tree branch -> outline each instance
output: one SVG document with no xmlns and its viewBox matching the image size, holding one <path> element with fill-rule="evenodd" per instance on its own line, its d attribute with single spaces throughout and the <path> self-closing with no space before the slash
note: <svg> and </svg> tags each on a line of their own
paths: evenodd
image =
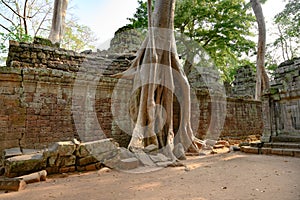
<svg viewBox="0 0 300 200">
<path fill-rule="evenodd" d="M 2 14 L 0 12 L 0 16 L 4 18 L 4 19 L 8 21 L 14 26 L 16 26 L 14 22 L 10 19 L 6 17 Z"/>
<path fill-rule="evenodd" d="M 39 30 L 43 29 L 41 27 L 44 22 L 46 19 L 48 15 L 51 11 L 53 9 L 50 8 L 46 13 L 39 25 L 36 31 L 35 32 L 35 37 L 39 31 Z"/>
<path fill-rule="evenodd" d="M 1 24 L 0 25 L 1 27 L 6 30 L 10 33 L 13 32 L 11 30 Z"/>
<path fill-rule="evenodd" d="M 17 12 L 8 4 L 3 0 L 0 1 L 7 7 L 16 15 L 21 18 L 24 18 L 24 16 L 22 16 Z"/>
</svg>

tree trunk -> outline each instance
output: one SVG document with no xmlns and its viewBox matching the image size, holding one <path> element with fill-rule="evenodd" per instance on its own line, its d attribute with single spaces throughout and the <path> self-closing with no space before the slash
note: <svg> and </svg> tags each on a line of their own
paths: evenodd
<svg viewBox="0 0 300 200">
<path fill-rule="evenodd" d="M 263 90 L 268 89 L 269 87 L 269 79 L 264 66 L 265 64 L 266 41 L 266 29 L 264 17 L 261 5 L 259 1 L 260 0 L 251 0 L 252 9 L 253 9 L 258 25 L 259 34 L 258 35 L 258 43 L 257 56 L 256 71 L 257 69 L 256 76 L 256 90 L 255 99 L 260 100 Z"/>
<path fill-rule="evenodd" d="M 67 9 L 68 1 L 69 0 L 55 0 L 54 7 L 52 22 L 51 33 L 50 31 L 49 40 L 53 43 L 60 43 L 63 37 L 64 30 L 65 24 L 65 18 Z"/>
<path fill-rule="evenodd" d="M 129 146 L 130 150 L 141 149 L 153 143 L 166 154 L 174 159 L 173 151 L 175 144 L 181 143 L 185 149 L 195 153 L 199 152 L 191 127 L 190 120 L 190 86 L 180 64 L 176 48 L 174 33 L 174 20 L 175 0 L 156 0 L 153 14 L 149 13 L 149 33 L 142 45 L 131 67 L 123 73 L 115 75 L 114 77 L 133 78 L 134 82 L 133 88 L 134 94 L 131 100 L 130 111 L 132 119 L 135 123 L 131 140 Z M 180 106 L 180 126 L 175 138 L 173 130 L 173 94 L 176 93 Z"/>
</svg>

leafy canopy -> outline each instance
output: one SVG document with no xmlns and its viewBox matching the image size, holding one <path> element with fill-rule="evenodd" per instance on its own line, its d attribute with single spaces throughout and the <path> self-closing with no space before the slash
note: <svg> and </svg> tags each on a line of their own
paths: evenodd
<svg viewBox="0 0 300 200">
<path fill-rule="evenodd" d="M 193 60 L 196 55 L 191 52 L 198 52 L 197 45 L 193 46 L 189 46 L 187 40 L 195 41 L 206 50 L 206 51 L 215 62 L 216 66 L 219 68 L 223 75 L 223 79 L 231 83 L 233 79 L 235 68 L 240 65 L 244 65 L 246 61 L 241 59 L 242 56 L 247 55 L 254 51 L 256 44 L 248 38 L 254 34 L 251 31 L 255 18 L 252 13 L 250 8 L 244 0 L 178 0 L 176 5 L 175 18 L 175 27 L 176 31 L 186 36 L 185 37 L 177 38 L 178 50 L 184 59 L 188 57 Z M 139 5 L 133 17 L 127 19 L 131 22 L 124 27 L 137 28 L 146 28 L 148 23 L 147 20 L 147 2 L 140 0 L 138 0 Z"/>
</svg>

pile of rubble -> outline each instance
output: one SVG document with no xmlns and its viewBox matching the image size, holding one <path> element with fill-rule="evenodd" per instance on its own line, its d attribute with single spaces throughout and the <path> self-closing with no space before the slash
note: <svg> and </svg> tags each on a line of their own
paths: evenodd
<svg viewBox="0 0 300 200">
<path fill-rule="evenodd" d="M 110 168 L 124 171 L 145 170 L 149 170 L 158 169 L 170 166 L 184 166 L 175 158 L 186 159 L 184 149 L 182 145 L 177 145 L 173 151 L 174 156 L 169 156 L 166 150 L 158 150 L 155 145 L 151 145 L 139 150 L 131 151 L 118 145 L 113 139 L 106 139 L 82 143 L 75 139 L 72 141 L 57 142 L 50 147 L 42 150 L 22 149 L 18 148 L 6 149 L 3 153 L 4 167 L 0 170 L 4 176 L 0 179 L 0 190 L 13 190 L 17 191 L 25 188 L 26 183 L 36 182 L 46 180 L 47 174 L 55 174 L 79 171 L 88 171 L 99 170 L 106 166 Z M 229 152 L 231 147 L 227 141 L 219 141 L 207 140 L 203 141 L 201 155 Z"/>
</svg>

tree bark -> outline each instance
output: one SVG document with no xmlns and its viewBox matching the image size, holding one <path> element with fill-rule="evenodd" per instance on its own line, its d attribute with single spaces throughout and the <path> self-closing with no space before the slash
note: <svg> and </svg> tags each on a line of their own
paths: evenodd
<svg viewBox="0 0 300 200">
<path fill-rule="evenodd" d="M 54 5 L 54 9 L 53 14 L 51 31 L 49 36 L 49 40 L 53 43 L 60 43 L 63 37 L 64 30 L 65 24 L 65 18 L 68 4 L 68 0 L 55 0 Z"/>
<path fill-rule="evenodd" d="M 134 82 L 133 87 L 134 94 L 131 100 L 130 112 L 133 122 L 135 123 L 129 147 L 130 150 L 141 149 L 151 144 L 153 144 L 163 151 L 166 155 L 176 159 L 172 152 L 175 145 L 181 143 L 185 149 L 195 153 L 199 152 L 198 147 L 194 141 L 196 141 L 191 128 L 190 119 L 190 86 L 179 62 L 174 35 L 174 22 L 175 0 L 156 0 L 153 13 L 149 15 L 149 29 L 148 34 L 131 67 L 123 73 L 115 75 L 114 77 L 133 78 Z M 180 125 L 175 140 L 175 135 L 173 131 L 173 95 L 175 92 L 175 84 L 176 86 L 178 102 L 181 102 L 180 107 Z"/>
<path fill-rule="evenodd" d="M 265 69 L 265 62 L 266 42 L 266 29 L 264 17 L 261 5 L 259 1 L 260 0 L 251 0 L 251 2 L 252 8 L 256 17 L 258 28 L 259 33 L 258 34 L 258 43 L 257 56 L 256 71 L 257 69 L 256 76 L 256 88 L 255 99 L 260 100 L 262 93 L 264 90 L 269 88 L 269 79 Z"/>
</svg>

